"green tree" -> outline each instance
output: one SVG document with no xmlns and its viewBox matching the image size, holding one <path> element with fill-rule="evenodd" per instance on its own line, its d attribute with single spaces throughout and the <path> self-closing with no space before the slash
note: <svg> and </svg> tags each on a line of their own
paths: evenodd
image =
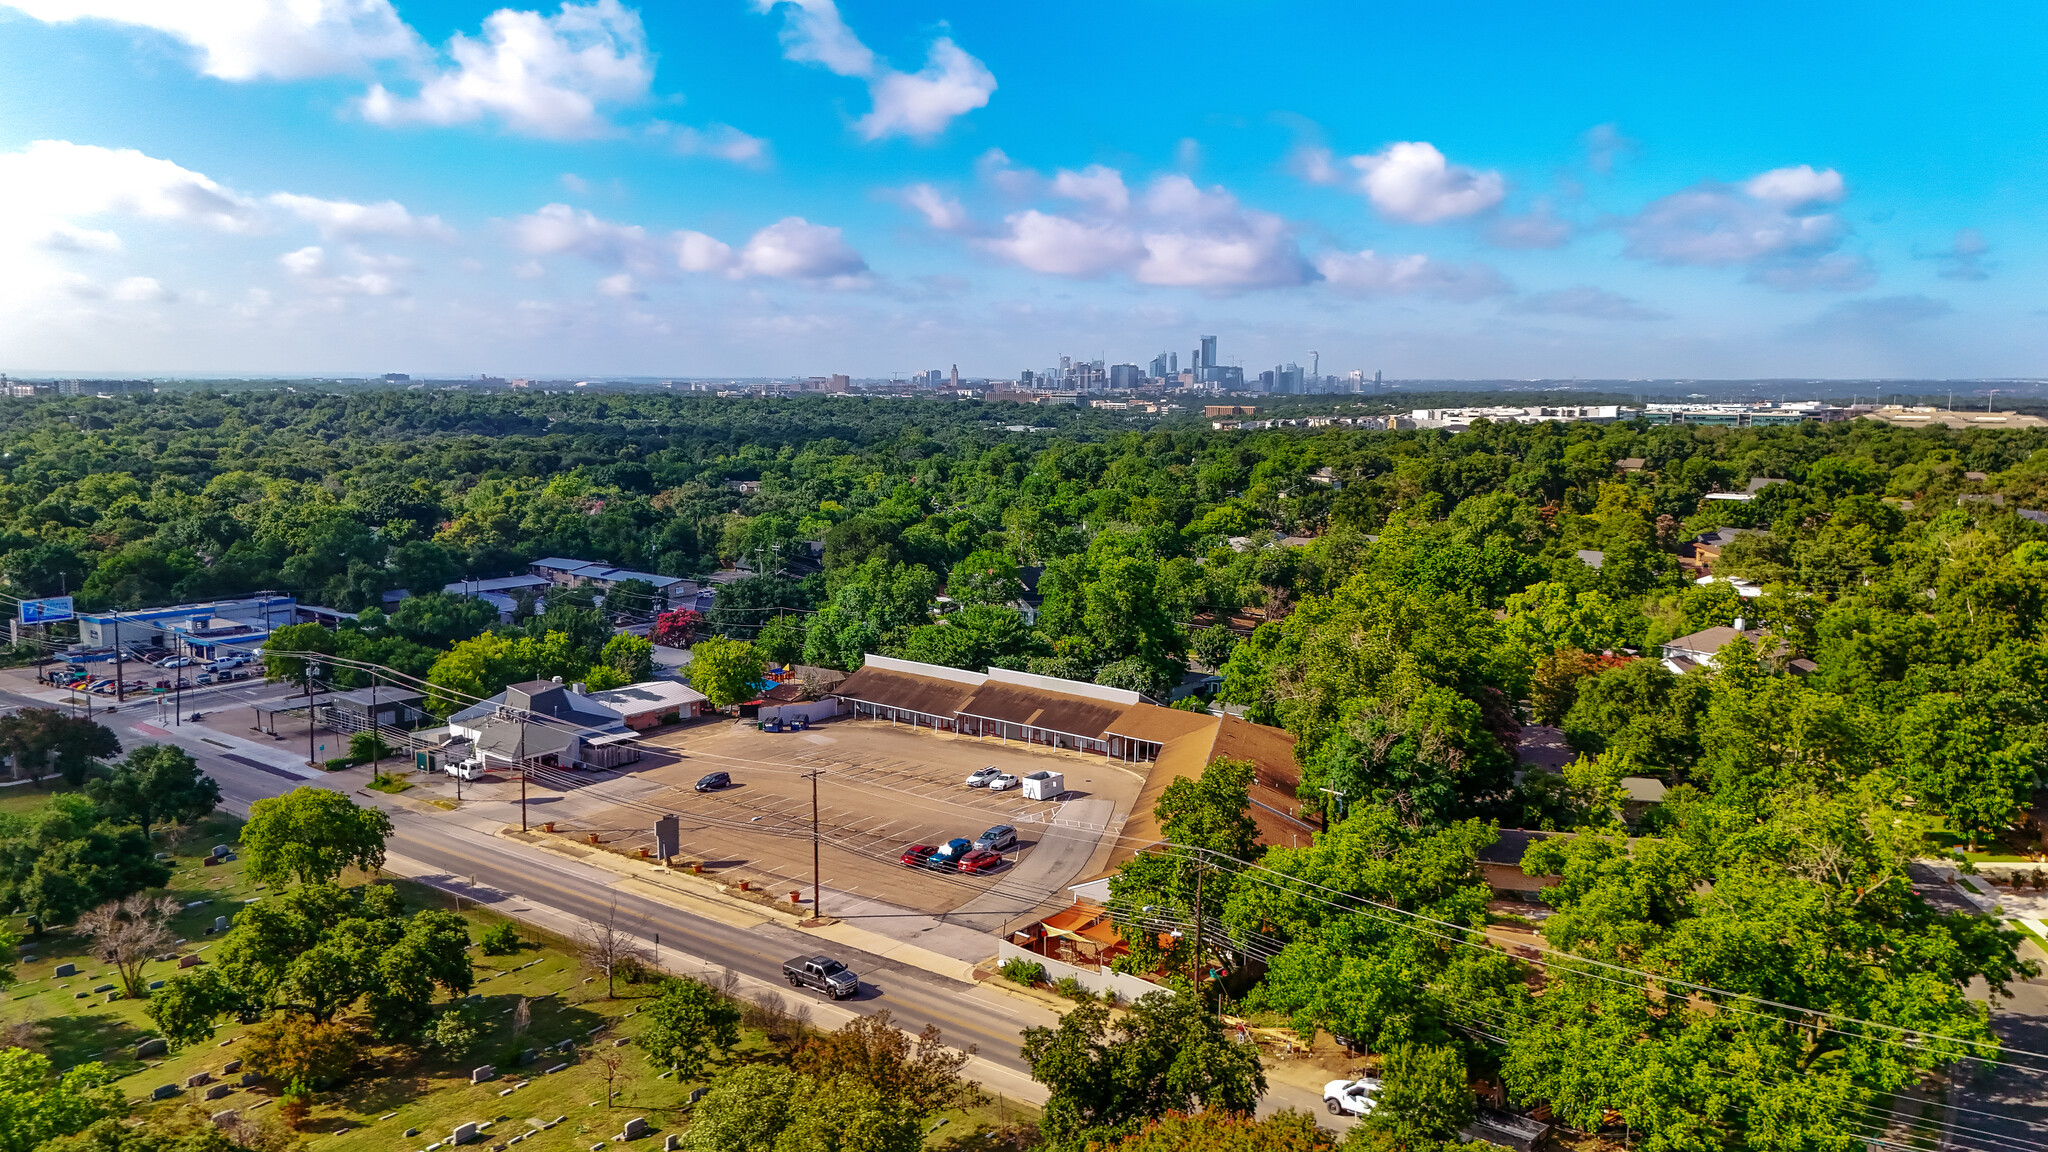
<svg viewBox="0 0 2048 1152">
<path fill-rule="evenodd" d="M 1433 1146 L 1452 1139 L 1474 1114 L 1475 1098 L 1468 1081 L 1465 1059 L 1459 1049 L 1450 1045 L 1398 1044 L 1384 1055 L 1381 1066 L 1381 1088 L 1375 1109 L 1364 1123 L 1394 1148 Z"/>
<path fill-rule="evenodd" d="M 1264 1119 L 1214 1111 L 1191 1115 L 1173 1112 L 1104 1147 L 1103 1152 L 1325 1152 L 1336 1147 L 1335 1139 L 1309 1113 L 1285 1110 Z"/>
<path fill-rule="evenodd" d="M 359 807 L 339 792 L 302 785 L 284 796 L 260 799 L 251 806 L 250 818 L 239 838 L 247 860 L 244 871 L 256 880 L 279 885 L 292 878 L 303 884 L 332 882 L 349 865 L 371 872 L 384 862 L 384 842 L 391 832 L 390 818 L 379 809 Z"/>
<path fill-rule="evenodd" d="M 144 1009 L 170 1047 L 175 1050 L 211 1040 L 220 1017 L 232 1009 L 236 999 L 233 991 L 214 968 L 196 972 L 176 974 L 165 981 L 164 987 L 153 991 Z"/>
<path fill-rule="evenodd" d="M 486 1037 L 491 1022 L 481 1007 L 465 1002 L 446 1006 L 436 1015 L 425 1039 L 434 1047 L 448 1054 L 451 1058 L 459 1060 L 476 1050 Z"/>
<path fill-rule="evenodd" d="M 1903 777 L 1917 799 L 1946 815 L 1974 851 L 1982 836 L 1996 837 L 2012 824 L 2035 784 L 2043 748 L 1980 708 L 1951 693 L 1936 693 L 1918 700 L 1898 721 L 1898 743 Z"/>
<path fill-rule="evenodd" d="M 160 1106 L 135 1123 L 111 1118 L 99 1120 L 78 1133 L 49 1141 L 41 1146 L 38 1152 L 242 1152 L 257 1146 L 244 1141 L 263 1141 L 263 1127 L 244 1125 L 237 1120 L 215 1125 L 199 1107 L 189 1105 L 179 1108 Z"/>
<path fill-rule="evenodd" d="M 154 848 L 139 826 L 115 824 L 102 819 L 94 803 L 82 795 L 68 794 L 54 796 L 18 835 L 0 836 L 0 907 L 21 908 L 47 926 L 68 922 L 87 909 L 165 884 L 171 873 L 169 864 L 155 859 Z"/>
<path fill-rule="evenodd" d="M 785 666 L 793 664 L 801 657 L 804 646 L 804 630 L 799 616 L 779 615 L 766 619 L 756 632 L 754 642 L 766 663 Z"/>
<path fill-rule="evenodd" d="M 436 660 L 428 672 L 427 679 L 434 689 L 429 693 L 428 708 L 445 717 L 495 694 L 531 674 L 514 638 L 493 633 L 486 633 L 453 645 L 447 653 Z"/>
<path fill-rule="evenodd" d="M 627 684 L 654 679 L 653 643 L 649 639 L 628 633 L 616 633 L 606 642 L 601 651 L 601 662 L 619 672 Z"/>
<path fill-rule="evenodd" d="M 1228 939 L 1219 933 L 1190 930 L 1170 934 L 1159 931 L 1161 924 L 1195 925 L 1212 917 L 1229 901 L 1236 874 L 1259 854 L 1257 825 L 1250 816 L 1248 790 L 1257 770 L 1252 762 L 1218 757 L 1205 766 L 1198 779 L 1177 778 L 1164 788 L 1152 812 L 1167 850 L 1142 853 L 1127 862 L 1111 879 L 1109 908 L 1130 948 L 1122 964 L 1128 971 L 1145 972 L 1160 969 L 1187 974 L 1198 985 L 1206 981 L 1202 973 L 1211 963 L 1230 963 L 1236 959 Z"/>
<path fill-rule="evenodd" d="M 1000 552 L 984 549 L 972 553 L 953 567 L 946 580 L 946 594 L 960 605 L 1008 605 L 1022 598 L 1023 590 L 1014 562 Z"/>
<path fill-rule="evenodd" d="M 54 1073 L 49 1058 L 19 1047 L 0 1049 L 0 1152 L 29 1152 L 45 1142 L 75 1133 L 104 1118 L 125 1115 L 128 1107 L 113 1072 L 97 1062 L 77 1064 L 60 1075 Z"/>
<path fill-rule="evenodd" d="M 53 773 L 74 789 L 83 786 L 97 761 L 120 754 L 121 744 L 112 731 L 87 718 L 69 715 L 54 708 L 22 708 L 0 719 L 0 746 L 33 779 L 39 782 L 44 775 Z"/>
<path fill-rule="evenodd" d="M 498 609 L 491 603 L 479 598 L 448 593 L 437 589 L 425 594 L 415 594 L 400 602 L 389 618 L 389 626 L 407 639 L 435 648 L 443 648 L 481 634 L 499 622 Z"/>
<path fill-rule="evenodd" d="M 737 1044 L 740 1009 L 707 985 L 692 979 L 668 978 L 660 982 L 655 1000 L 640 1010 L 648 1018 L 639 1040 L 651 1063 L 658 1068 L 673 1068 L 682 1079 L 695 1079 L 715 1052 Z"/>
<path fill-rule="evenodd" d="M 338 654 L 340 645 L 337 634 L 319 623 L 282 625 L 272 630 L 264 646 L 265 675 L 269 678 L 303 686 L 307 677 L 306 669 L 309 662 L 305 657 L 285 654 L 306 652 L 334 655 Z"/>
<path fill-rule="evenodd" d="M 698 642 L 692 649 L 692 660 L 687 667 L 691 684 L 715 707 L 723 708 L 755 698 L 765 677 L 765 664 L 752 643 L 714 636 Z"/>
<path fill-rule="evenodd" d="M 1040 1126 L 1049 1148 L 1063 1152 L 1118 1138 L 1169 1112 L 1206 1108 L 1225 1113 L 1250 1114 L 1267 1084 L 1255 1048 L 1230 1041 L 1219 1022 L 1193 997 L 1161 992 L 1140 998 L 1118 1017 L 1096 1001 L 1080 1004 L 1053 1026 L 1025 1029 L 1023 1051 L 1033 1079 L 1049 1088 Z"/>
<path fill-rule="evenodd" d="M 140 824 L 146 836 L 157 823 L 188 824 L 214 811 L 221 797 L 217 782 L 202 773 L 194 757 L 174 745 L 144 745 L 134 750 L 107 775 L 87 782 L 87 793 L 109 819 Z"/>
<path fill-rule="evenodd" d="M 808 1037 L 789 1062 L 793 1070 L 822 1082 L 841 1075 L 870 1087 L 917 1118 L 926 1118 L 947 1109 L 968 1107 L 986 1100 L 977 1088 L 960 1077 L 971 1053 L 947 1047 L 937 1025 L 928 1023 L 914 1042 L 894 1023 L 890 1011 L 884 1010 L 856 1017 L 832 1032 Z"/>
</svg>

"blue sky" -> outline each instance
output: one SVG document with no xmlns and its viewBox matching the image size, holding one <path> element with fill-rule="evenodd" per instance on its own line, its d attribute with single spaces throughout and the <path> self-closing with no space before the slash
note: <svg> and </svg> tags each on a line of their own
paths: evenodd
<svg viewBox="0 0 2048 1152">
<path fill-rule="evenodd" d="M 2048 13 L 2027 5 L 1729 4 L 1680 11 L 1636 4 L 931 3 L 711 0 L 638 6 L 618 0 L 519 7 L 398 0 L 0 0 L 0 368 L 17 372 L 763 375 L 904 372 L 959 364 L 964 374 L 1006 377 L 1066 355 L 1138 362 L 1217 333 L 1224 358 L 1256 371 L 1285 360 L 1410 377 L 1949 377 L 2042 375 L 2047 101 L 2038 63 Z"/>
</svg>

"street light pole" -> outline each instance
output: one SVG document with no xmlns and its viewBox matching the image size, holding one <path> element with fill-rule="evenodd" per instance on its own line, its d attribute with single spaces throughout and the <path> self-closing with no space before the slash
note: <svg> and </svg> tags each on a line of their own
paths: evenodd
<svg viewBox="0 0 2048 1152">
<path fill-rule="evenodd" d="M 306 682 L 306 708 L 308 719 L 308 767 L 318 767 L 314 746 L 315 716 L 313 701 L 313 679 L 319 667 L 311 661 L 307 661 L 304 666 Z"/>
</svg>

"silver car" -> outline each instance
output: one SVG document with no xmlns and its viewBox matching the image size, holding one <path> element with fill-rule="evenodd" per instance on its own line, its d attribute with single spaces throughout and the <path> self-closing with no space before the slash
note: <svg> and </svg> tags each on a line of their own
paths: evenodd
<svg viewBox="0 0 2048 1152">
<path fill-rule="evenodd" d="M 993 765 L 989 765 L 970 774 L 965 780 L 965 785 L 970 788 L 976 788 L 985 787 L 1000 774 L 999 769 Z"/>
<path fill-rule="evenodd" d="M 973 845 L 974 849 L 1000 852 L 1014 849 L 1018 842 L 1015 827 L 1007 825 L 998 825 L 990 828 L 974 840 Z"/>
</svg>

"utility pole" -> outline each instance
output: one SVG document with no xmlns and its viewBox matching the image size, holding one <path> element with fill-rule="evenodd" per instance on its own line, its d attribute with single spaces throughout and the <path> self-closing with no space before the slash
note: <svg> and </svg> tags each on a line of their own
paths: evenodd
<svg viewBox="0 0 2048 1152">
<path fill-rule="evenodd" d="M 315 728 L 315 716 L 313 702 L 313 679 L 317 671 L 317 665 L 309 660 L 305 662 L 304 667 L 306 686 L 306 708 L 308 719 L 308 767 L 319 767 L 315 756 L 314 736 Z"/>
<path fill-rule="evenodd" d="M 125 697 L 123 685 L 124 676 L 122 654 L 119 632 L 119 616 L 118 611 L 113 618 L 116 673 L 115 682 L 117 703 L 125 703 Z"/>
<path fill-rule="evenodd" d="M 818 779 L 823 773 L 822 768 L 803 775 L 811 781 L 813 796 L 813 851 L 814 863 L 813 906 L 813 919 L 823 918 L 821 900 L 821 859 L 819 821 Z"/>
</svg>

